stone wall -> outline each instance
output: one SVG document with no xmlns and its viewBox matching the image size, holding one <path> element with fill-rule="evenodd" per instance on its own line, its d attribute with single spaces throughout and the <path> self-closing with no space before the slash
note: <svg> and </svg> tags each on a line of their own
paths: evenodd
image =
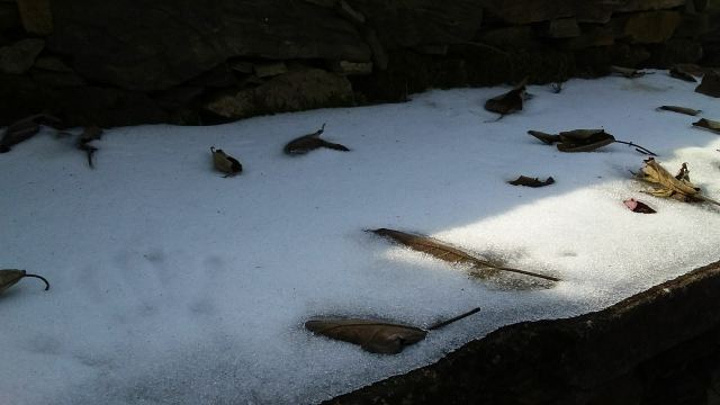
<svg viewBox="0 0 720 405">
<path fill-rule="evenodd" d="M 516 81 L 528 75 L 533 83 L 560 82 L 570 77 L 606 74 L 610 65 L 665 67 L 680 62 L 699 62 L 703 57 L 701 38 L 711 30 L 706 0 L 451 0 L 443 2 L 432 0 L 209 0 L 201 2 L 189 0 L 0 0 L 0 126 L 26 115 L 44 111 L 60 116 L 67 124 L 113 126 L 146 123 L 208 124 L 270 113 L 388 101 L 403 101 L 409 94 L 433 87 L 481 86 Z"/>
</svg>

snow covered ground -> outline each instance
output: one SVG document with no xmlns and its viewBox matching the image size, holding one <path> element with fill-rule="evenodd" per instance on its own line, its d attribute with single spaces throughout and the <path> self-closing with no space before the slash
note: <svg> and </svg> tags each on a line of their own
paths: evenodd
<svg viewBox="0 0 720 405">
<path fill-rule="evenodd" d="M 654 109 L 666 103 L 703 110 L 702 117 L 720 119 L 720 102 L 692 91 L 696 85 L 670 78 L 664 70 L 632 81 L 621 77 L 569 81 L 558 95 L 545 86 L 530 86 L 531 98 L 522 112 L 498 120 L 482 108 L 484 101 L 509 87 L 434 91 L 413 96 L 412 102 L 347 109 L 331 109 L 255 118 L 215 127 L 146 126 L 108 130 L 97 144 L 96 169 L 92 171 L 69 139 L 56 139 L 49 128 L 0 157 L 0 268 L 18 268 L 46 276 L 53 286 L 45 293 L 39 280 L 25 279 L 0 297 L 0 405 L 314 403 L 432 362 L 465 343 L 513 322 L 571 316 L 599 309 L 718 258 L 720 210 L 707 205 L 694 205 L 642 195 L 643 185 L 630 179 L 645 157 L 625 145 L 613 144 L 592 153 L 565 154 L 525 134 L 529 128 L 552 133 L 579 128 L 603 128 L 621 140 L 635 141 L 659 154 L 657 160 L 673 173 L 687 161 L 692 181 L 710 197 L 720 200 L 720 136 L 690 126 L 698 118 Z M 463 269 L 396 245 L 362 230 L 383 227 L 422 233 L 517 268 L 551 274 L 564 279 L 551 289 L 503 290 L 468 277 Z M 423 327 L 478 306 L 480 313 L 428 335 L 427 339 L 394 356 L 365 353 L 357 346 L 312 335 L 302 327 L 309 318 L 322 315 L 376 317 Z M 283 156 L 282 147 L 291 139 L 316 130 L 326 121 L 325 139 L 349 146 L 350 153 L 322 149 L 300 157 Z M 224 178 L 212 169 L 209 147 L 215 146 L 240 159 L 246 170 L 238 177 Z M 553 186 L 534 189 L 505 184 L 521 175 L 556 178 Z M 621 202 L 633 196 L 659 210 L 654 216 L 632 213 Z"/>
</svg>

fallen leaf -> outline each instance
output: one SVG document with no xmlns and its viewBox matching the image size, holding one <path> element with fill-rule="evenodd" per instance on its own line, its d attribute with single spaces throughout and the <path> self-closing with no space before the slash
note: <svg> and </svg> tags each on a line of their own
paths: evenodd
<svg viewBox="0 0 720 405">
<path fill-rule="evenodd" d="M 32 278 L 37 278 L 43 281 L 46 285 L 45 290 L 49 290 L 50 286 L 49 282 L 43 277 L 33 274 L 27 274 L 25 270 L 9 269 L 0 270 L 0 293 L 4 292 L 4 291 L 18 282 L 23 278 L 29 277 Z"/>
<path fill-rule="evenodd" d="M 662 110 L 674 112 L 691 116 L 696 116 L 703 111 L 689 108 L 676 106 L 662 106 L 657 108 L 659 109 L 657 110 Z"/>
<path fill-rule="evenodd" d="M 670 69 L 669 73 L 671 77 L 679 79 L 684 81 L 696 83 L 697 81 L 693 75 L 689 72 L 680 66 L 676 65 Z"/>
<path fill-rule="evenodd" d="M 703 77 L 703 79 L 700 84 L 696 87 L 695 91 L 699 93 L 707 95 L 713 97 L 720 97 L 720 74 L 716 71 L 708 71 Z"/>
<path fill-rule="evenodd" d="M 704 201 L 719 205 L 720 203 L 702 195 L 699 188 L 694 186 L 689 180 L 689 171 L 684 163 L 676 178 L 652 158 L 644 161 L 644 165 L 641 170 L 636 176 L 637 179 L 655 185 L 648 193 L 656 197 L 671 198 L 686 202 L 695 202 Z"/>
<path fill-rule="evenodd" d="M 320 138 L 324 131 L 325 125 L 324 123 L 321 128 L 316 132 L 299 137 L 286 144 L 284 148 L 284 152 L 289 155 L 300 155 L 308 153 L 308 152 L 322 147 L 346 152 L 351 150 L 340 144 L 328 142 Z"/>
<path fill-rule="evenodd" d="M 558 133 L 561 141 L 557 146 L 558 150 L 565 152 L 588 152 L 616 142 L 616 140 L 613 135 L 607 133 L 602 129 L 580 129 L 576 130 Z"/>
<path fill-rule="evenodd" d="M 411 326 L 387 322 L 355 318 L 330 318 L 309 320 L 305 324 L 305 328 L 315 333 L 334 339 L 360 345 L 362 349 L 372 353 L 389 354 L 396 354 L 401 352 L 405 347 L 423 340 L 427 335 L 428 331 L 435 330 L 478 312 L 480 308 L 476 308 L 466 313 L 448 320 L 437 323 L 426 330 Z"/>
<path fill-rule="evenodd" d="M 489 111 L 500 114 L 500 119 L 506 115 L 522 110 L 524 102 L 527 96 L 526 92 L 527 78 L 525 78 L 516 86 L 511 90 L 503 94 L 490 99 L 486 101 L 484 108 Z"/>
<path fill-rule="evenodd" d="M 653 214 L 657 212 L 646 204 L 633 198 L 624 201 L 624 205 L 629 209 L 634 212 L 646 214 Z"/>
<path fill-rule="evenodd" d="M 552 281 L 560 281 L 560 279 L 554 277 L 527 271 L 504 267 L 497 266 L 487 261 L 476 258 L 461 250 L 435 240 L 426 236 L 412 234 L 385 228 L 374 229 L 369 232 L 385 237 L 408 247 L 414 250 L 425 253 L 447 262 L 468 264 L 472 266 L 474 270 L 473 275 L 480 278 L 486 278 L 497 275 L 501 271 L 516 273 Z"/>
<path fill-rule="evenodd" d="M 90 168 L 94 168 L 93 159 L 92 159 L 94 154 L 98 149 L 94 146 L 89 143 L 100 139 L 103 133 L 103 129 L 97 126 L 91 125 L 92 126 L 85 127 L 82 133 L 78 138 L 76 142 L 76 147 L 80 150 L 85 152 L 87 156 L 88 163 Z"/>
<path fill-rule="evenodd" d="M 541 141 L 546 144 L 551 145 L 555 143 L 560 142 L 560 136 L 533 130 L 529 130 L 528 133 Z"/>
<path fill-rule="evenodd" d="M 543 132 L 531 130 L 527 133 L 549 145 L 557 143 L 557 149 L 562 152 L 589 152 L 604 146 L 614 143 L 620 143 L 634 147 L 638 152 L 653 156 L 657 156 L 653 152 L 632 142 L 618 140 L 612 135 L 607 133 L 602 129 L 578 129 L 570 131 L 562 132 L 557 135 L 548 134 Z"/>
<path fill-rule="evenodd" d="M 522 175 L 515 180 L 508 182 L 509 184 L 517 186 L 523 186 L 535 188 L 547 186 L 555 183 L 553 177 L 548 177 L 545 181 L 541 181 L 537 178 L 527 177 Z"/>
<path fill-rule="evenodd" d="M 241 163 L 236 159 L 231 156 L 227 155 L 222 149 L 217 149 L 216 150 L 214 146 L 210 149 L 212 154 L 214 167 L 217 170 L 221 172 L 226 173 L 226 177 L 234 176 L 241 173 L 243 168 Z"/>
<path fill-rule="evenodd" d="M 45 114 L 38 114 L 36 115 L 30 116 L 16 122 L 7 127 L 3 136 L 0 140 L 0 153 L 5 153 L 10 151 L 12 146 L 31 138 L 40 131 L 41 125 L 47 125 L 55 127 L 60 126 L 60 120 L 52 116 Z"/>
<path fill-rule="evenodd" d="M 698 121 L 693 123 L 692 125 L 698 127 L 710 130 L 711 131 L 716 133 L 720 133 L 720 121 L 711 120 L 709 119 L 702 118 Z"/>
<path fill-rule="evenodd" d="M 610 69 L 612 73 L 618 74 L 623 76 L 627 78 L 635 78 L 642 77 L 650 72 L 643 71 L 636 69 L 617 66 L 611 66 Z"/>
</svg>

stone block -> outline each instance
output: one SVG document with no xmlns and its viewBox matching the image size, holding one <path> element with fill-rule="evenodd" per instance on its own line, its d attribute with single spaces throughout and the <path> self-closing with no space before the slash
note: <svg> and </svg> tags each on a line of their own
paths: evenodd
<svg viewBox="0 0 720 405">
<path fill-rule="evenodd" d="M 547 37 L 554 38 L 571 38 L 581 36 L 581 31 L 577 21 L 575 18 L 564 18 L 562 19 L 557 19 L 549 21 L 544 28 L 544 33 Z"/>
<path fill-rule="evenodd" d="M 678 12 L 670 11 L 653 11 L 630 15 L 625 22 L 623 32 L 624 36 L 628 37 L 634 43 L 661 43 L 666 41 L 672 37 L 676 29 L 680 25 L 682 18 Z"/>
<path fill-rule="evenodd" d="M 26 39 L 17 42 L 11 45 L 0 48 L 0 73 L 19 74 L 23 74 L 33 66 L 36 58 L 45 47 L 45 41 L 41 39 Z"/>
<path fill-rule="evenodd" d="M 283 62 L 276 62 L 272 63 L 263 63 L 254 65 L 254 71 L 255 75 L 259 78 L 264 78 L 271 77 L 283 74 L 288 72 L 287 65 Z"/>
<path fill-rule="evenodd" d="M 17 0 L 23 26 L 26 32 L 37 35 L 44 36 L 50 35 L 53 31 L 53 19 L 50 4 L 50 0 Z"/>
</svg>

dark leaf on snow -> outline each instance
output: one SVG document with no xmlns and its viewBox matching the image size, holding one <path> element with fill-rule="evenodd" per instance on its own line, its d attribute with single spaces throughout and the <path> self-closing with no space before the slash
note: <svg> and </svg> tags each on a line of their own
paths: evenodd
<svg viewBox="0 0 720 405">
<path fill-rule="evenodd" d="M 559 135 L 555 135 L 542 132 L 533 130 L 529 130 L 528 133 L 541 141 L 546 144 L 551 145 L 553 144 L 561 141 Z"/>
<path fill-rule="evenodd" d="M 565 152 L 588 152 L 613 143 L 617 141 L 616 140 L 613 135 L 607 133 L 601 129 L 580 129 L 566 132 L 560 132 L 559 135 L 561 141 L 557 146 L 558 150 Z"/>
<path fill-rule="evenodd" d="M 44 278 L 40 276 L 32 274 L 27 274 L 25 270 L 9 269 L 0 270 L 0 293 L 1 293 L 18 282 L 24 278 L 37 278 L 41 280 L 45 283 L 45 290 L 49 290 L 50 286 L 49 282 Z"/>
<path fill-rule="evenodd" d="M 302 155 L 319 148 L 327 148 L 340 151 L 350 151 L 350 149 L 340 144 L 328 142 L 320 138 L 324 131 L 325 125 L 324 123 L 321 128 L 316 132 L 299 137 L 286 144 L 284 148 L 284 153 L 290 155 Z"/>
<path fill-rule="evenodd" d="M 689 108 L 676 106 L 666 106 L 668 105 L 664 106 L 658 107 L 658 110 L 661 110 L 674 112 L 691 116 L 696 116 L 703 111 Z"/>
<path fill-rule="evenodd" d="M 527 78 L 514 88 L 508 92 L 496 97 L 490 99 L 486 101 L 484 108 L 489 111 L 500 114 L 502 116 L 514 113 L 523 109 L 523 104 L 526 97 L 526 90 Z"/>
<path fill-rule="evenodd" d="M 544 182 L 536 178 L 527 177 L 522 175 L 515 180 L 508 182 L 509 184 L 517 186 L 523 186 L 535 188 L 547 186 L 555 183 L 553 177 L 548 177 Z"/>
<path fill-rule="evenodd" d="M 684 81 L 696 83 L 697 81 L 693 75 L 681 66 L 675 65 L 670 69 L 669 73 L 671 77 L 679 79 Z"/>
<path fill-rule="evenodd" d="M 621 75 L 627 78 L 636 78 L 641 77 L 649 73 L 647 72 L 636 69 L 617 66 L 611 66 L 611 72 L 617 74 Z"/>
<path fill-rule="evenodd" d="M 60 126 L 60 120 L 47 114 L 39 114 L 30 116 L 16 122 L 7 127 L 3 136 L 0 140 L 0 153 L 5 153 L 10 151 L 12 146 L 31 138 L 39 132 L 42 125 L 46 125 L 56 127 Z"/>
<path fill-rule="evenodd" d="M 702 80 L 700 84 L 696 87 L 695 91 L 699 93 L 718 98 L 720 95 L 720 74 L 716 71 L 709 71 L 704 75 Z"/>
<path fill-rule="evenodd" d="M 629 209 L 634 212 L 646 214 L 653 214 L 657 212 L 646 204 L 633 198 L 629 199 L 624 201 L 624 205 Z"/>
<path fill-rule="evenodd" d="M 692 125 L 698 127 L 710 130 L 711 131 L 716 133 L 720 133 L 720 121 L 717 121 L 703 118 L 698 121 L 693 123 Z"/>
</svg>

